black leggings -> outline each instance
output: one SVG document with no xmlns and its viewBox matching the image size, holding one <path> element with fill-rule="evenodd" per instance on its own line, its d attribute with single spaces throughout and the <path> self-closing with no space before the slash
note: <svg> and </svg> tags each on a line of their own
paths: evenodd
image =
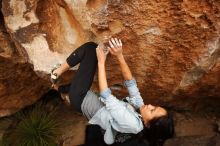
<svg viewBox="0 0 220 146">
<path fill-rule="evenodd" d="M 73 67 L 79 63 L 80 63 L 80 65 L 76 73 L 74 78 L 71 82 L 71 84 L 64 85 L 60 86 L 58 90 L 59 90 L 60 93 L 69 93 L 69 96 L 71 104 L 78 112 L 82 112 L 81 109 L 81 105 L 83 101 L 83 100 L 86 95 L 92 84 L 96 69 L 97 65 L 97 61 L 96 50 L 97 44 L 92 42 L 89 42 L 84 44 L 75 50 L 66 60 L 67 62 L 70 67 Z"/>
</svg>

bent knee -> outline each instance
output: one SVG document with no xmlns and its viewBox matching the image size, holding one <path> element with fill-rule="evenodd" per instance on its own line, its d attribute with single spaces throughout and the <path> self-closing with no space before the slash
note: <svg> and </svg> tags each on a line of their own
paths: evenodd
<svg viewBox="0 0 220 146">
<path fill-rule="evenodd" d="M 88 42 L 84 45 L 88 46 L 86 48 L 86 52 L 87 56 L 86 54 L 87 58 L 89 56 L 91 58 L 96 58 L 94 59 L 98 58 L 96 56 L 96 49 L 98 45 L 99 44 L 97 44 L 93 42 Z"/>
<path fill-rule="evenodd" d="M 88 50 L 95 50 L 98 45 L 97 43 L 93 42 L 88 42 L 84 44 Z"/>
</svg>

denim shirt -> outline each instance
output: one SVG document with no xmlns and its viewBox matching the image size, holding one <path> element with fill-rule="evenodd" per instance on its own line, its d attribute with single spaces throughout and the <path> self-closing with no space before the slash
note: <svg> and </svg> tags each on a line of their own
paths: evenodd
<svg viewBox="0 0 220 146">
<path fill-rule="evenodd" d="M 111 90 L 108 88 L 101 92 L 100 95 L 100 100 L 106 105 L 99 110 L 97 112 L 89 121 L 90 124 L 96 124 L 100 126 L 101 128 L 105 130 L 104 136 L 104 140 L 106 144 L 113 144 L 115 140 L 115 137 L 117 133 L 117 131 L 123 133 L 131 133 L 136 134 L 143 130 L 143 124 L 139 114 L 134 110 L 137 109 L 144 105 L 143 100 L 141 96 L 135 80 L 136 79 L 131 79 L 133 80 L 128 80 L 124 83 L 127 88 L 129 93 L 129 97 L 126 97 L 128 103 L 118 100 L 116 97 L 111 94 Z"/>
</svg>

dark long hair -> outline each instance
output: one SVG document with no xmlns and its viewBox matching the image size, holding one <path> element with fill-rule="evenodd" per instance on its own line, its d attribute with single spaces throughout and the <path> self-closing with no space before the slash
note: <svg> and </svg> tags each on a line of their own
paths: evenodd
<svg viewBox="0 0 220 146">
<path fill-rule="evenodd" d="M 143 133 L 143 137 L 149 142 L 150 146 L 162 146 L 166 139 L 172 138 L 174 134 L 174 124 L 172 115 L 169 112 L 167 115 L 151 121 L 150 123 L 150 127 L 148 127 L 144 128 Z"/>
</svg>

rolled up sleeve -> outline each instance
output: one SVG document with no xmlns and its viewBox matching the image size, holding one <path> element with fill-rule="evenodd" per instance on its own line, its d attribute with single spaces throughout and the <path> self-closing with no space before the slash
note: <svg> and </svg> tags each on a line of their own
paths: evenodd
<svg viewBox="0 0 220 146">
<path fill-rule="evenodd" d="M 134 85 L 136 85 L 136 80 L 134 78 L 130 80 L 126 80 L 125 79 L 124 84 L 126 87 L 130 87 Z"/>
<path fill-rule="evenodd" d="M 101 98 L 106 99 L 111 95 L 111 90 L 108 88 L 107 88 L 101 92 L 100 93 Z"/>
<path fill-rule="evenodd" d="M 139 91 L 138 87 L 137 86 L 136 80 L 133 78 L 134 79 L 124 81 L 125 88 L 126 86 L 127 88 L 129 93 L 129 97 L 127 98 L 126 98 L 130 104 L 131 104 L 137 109 L 141 107 L 143 104 L 144 106 L 144 103 Z"/>
<path fill-rule="evenodd" d="M 131 97 L 135 97 L 136 95 L 140 94 L 139 91 L 138 87 L 137 89 L 137 84 L 135 79 L 130 79 L 132 80 L 125 80 L 124 83 L 125 86 L 128 90 L 130 98 Z"/>
</svg>

